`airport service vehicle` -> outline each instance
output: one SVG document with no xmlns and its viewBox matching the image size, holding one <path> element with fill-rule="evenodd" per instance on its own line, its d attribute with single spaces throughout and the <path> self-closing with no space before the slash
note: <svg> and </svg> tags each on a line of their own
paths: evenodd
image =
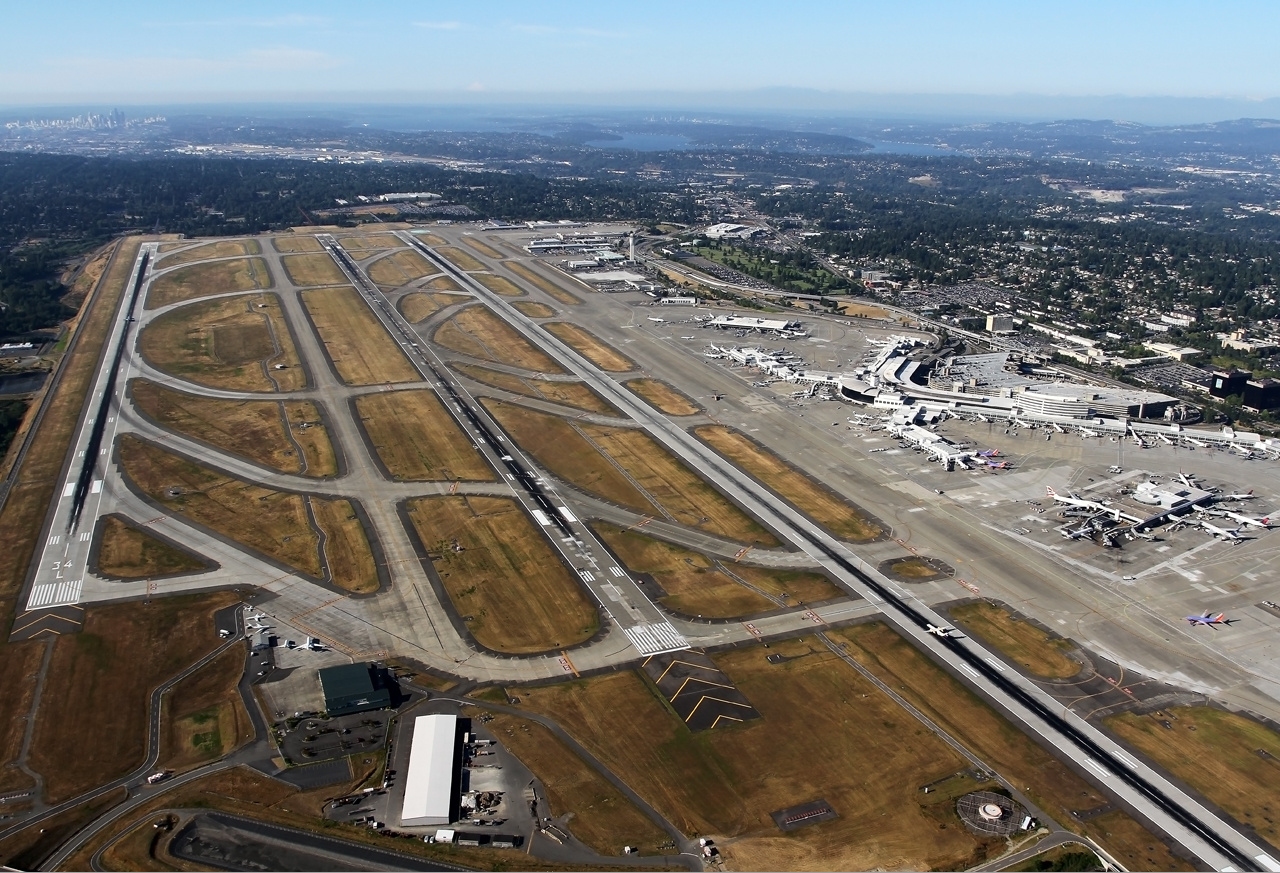
<svg viewBox="0 0 1280 873">
<path fill-rule="evenodd" d="M 1229 626 L 1232 620 L 1225 617 L 1225 613 L 1220 613 L 1212 616 L 1211 612 L 1206 610 L 1203 614 L 1187 616 L 1184 618 L 1189 622 L 1191 626 L 1208 626 L 1215 631 L 1218 625 L 1224 625 Z"/>
<path fill-rule="evenodd" d="M 167 770 L 160 770 L 148 776 L 146 780 L 148 784 L 156 784 L 166 779 L 171 775 L 171 771 Z"/>
</svg>

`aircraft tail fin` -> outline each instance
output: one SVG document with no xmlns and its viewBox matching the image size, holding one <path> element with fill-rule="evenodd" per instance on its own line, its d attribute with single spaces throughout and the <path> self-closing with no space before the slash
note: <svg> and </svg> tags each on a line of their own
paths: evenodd
<svg viewBox="0 0 1280 873">
<path fill-rule="evenodd" d="M 1050 486 L 1046 486 L 1046 496 L 1053 498 L 1057 496 L 1055 490 Z"/>
</svg>

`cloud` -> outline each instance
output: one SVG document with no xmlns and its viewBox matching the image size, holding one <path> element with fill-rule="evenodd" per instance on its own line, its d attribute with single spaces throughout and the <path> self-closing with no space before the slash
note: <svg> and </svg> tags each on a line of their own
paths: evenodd
<svg viewBox="0 0 1280 873">
<path fill-rule="evenodd" d="M 485 90 L 485 86 L 479 81 L 475 81 L 466 87 L 467 92 L 482 92 Z"/>
<path fill-rule="evenodd" d="M 455 21 L 414 21 L 413 25 L 420 28 L 432 30 L 457 30 L 465 26 L 461 22 Z"/>
</svg>

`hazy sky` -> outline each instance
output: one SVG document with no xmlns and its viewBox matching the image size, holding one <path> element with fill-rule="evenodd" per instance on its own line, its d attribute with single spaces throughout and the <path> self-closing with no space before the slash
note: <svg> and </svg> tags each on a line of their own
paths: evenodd
<svg viewBox="0 0 1280 873">
<path fill-rule="evenodd" d="M 773 87 L 812 88 L 830 92 L 1186 96 L 1256 99 L 1280 97 L 1277 37 L 1280 33 L 1280 2 L 1147 0 L 1040 2 L 885 0 L 878 2 L 685 2 L 605 3 L 489 0 L 470 3 L 396 2 L 216 3 L 122 2 L 15 3 L 6 8 L 0 65 L 0 104 L 94 100 L 238 99 L 451 96 L 737 91 Z"/>
</svg>

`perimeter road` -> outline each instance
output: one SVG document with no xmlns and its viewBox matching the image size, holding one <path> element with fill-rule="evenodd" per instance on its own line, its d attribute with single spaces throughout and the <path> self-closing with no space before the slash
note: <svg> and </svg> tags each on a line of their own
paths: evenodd
<svg viewBox="0 0 1280 873">
<path fill-rule="evenodd" d="M 1002 666 L 990 652 L 969 638 L 937 637 L 927 631 L 928 623 L 944 627 L 947 623 L 930 608 L 907 593 L 812 522 L 776 498 L 762 486 L 636 398 L 509 303 L 436 254 L 408 231 L 397 234 L 589 385 L 645 427 L 658 440 L 822 565 L 844 584 L 877 605 L 895 626 L 1014 718 L 1213 869 L 1263 869 L 1280 873 L 1280 864 L 1256 844 L 1148 766 L 1127 755 L 1120 746 L 1074 713 L 1067 711 L 1034 684 Z"/>
</svg>

